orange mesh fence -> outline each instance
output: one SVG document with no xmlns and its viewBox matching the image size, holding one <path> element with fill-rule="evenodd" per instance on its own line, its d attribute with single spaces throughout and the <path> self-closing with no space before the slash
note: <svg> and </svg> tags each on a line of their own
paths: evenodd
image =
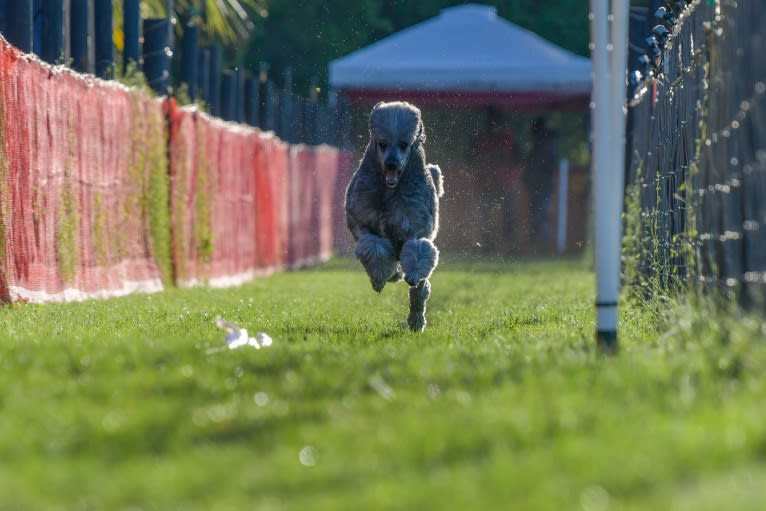
<svg viewBox="0 0 766 511">
<path fill-rule="evenodd" d="M 288 214 L 287 194 L 288 190 L 288 145 L 282 142 L 270 133 L 260 133 L 256 155 L 256 246 L 258 269 L 262 272 L 269 272 L 286 268 Z"/>
<path fill-rule="evenodd" d="M 339 155 L 338 150 L 329 146 L 308 147 L 300 145 L 291 147 L 289 167 L 289 188 L 288 267 L 297 268 L 328 259 L 332 255 L 334 224 L 332 209 L 338 172 Z"/>
<path fill-rule="evenodd" d="M 0 298 L 5 301 L 16 300 L 47 301 L 121 295 L 135 290 L 154 291 L 162 288 L 162 269 L 169 270 L 161 261 L 167 254 L 167 165 L 162 103 L 118 85 L 49 66 L 21 53 L 0 38 L 0 228 Z"/>
<path fill-rule="evenodd" d="M 316 208 L 317 212 L 316 216 L 317 250 L 317 260 L 325 261 L 331 257 L 334 249 L 334 208 L 336 183 L 338 179 L 341 158 L 338 150 L 330 146 L 324 145 L 315 148 L 317 156 L 315 177 L 316 181 L 316 197 L 317 203 Z"/>
<path fill-rule="evenodd" d="M 191 108 L 178 108 L 173 100 L 158 100 L 145 93 L 45 64 L 16 50 L 0 38 L 0 301 L 28 300 L 42 302 L 122 295 L 134 291 L 160 291 L 168 283 L 222 286 L 237 284 L 261 274 L 327 259 L 332 254 L 338 167 L 342 157 L 334 147 L 291 146 L 258 129 L 221 121 Z"/>
<path fill-rule="evenodd" d="M 288 267 L 296 268 L 330 258 L 333 248 L 333 222 L 332 207 L 339 159 L 337 150 L 329 146 L 290 146 L 257 129 L 214 119 L 193 109 L 175 107 L 171 100 L 170 164 L 173 255 L 178 284 L 206 283 L 216 287 L 244 282 L 257 275 Z"/>
<path fill-rule="evenodd" d="M 221 121 L 200 112 L 195 108 L 177 108 L 171 99 L 170 115 L 171 135 L 170 140 L 171 212 L 172 224 L 173 254 L 177 283 L 181 285 L 204 283 L 217 287 L 242 283 L 254 277 L 257 267 L 256 234 L 256 163 L 258 132 L 254 129 Z"/>
<path fill-rule="evenodd" d="M 315 152 L 305 146 L 292 146 L 289 152 L 289 198 L 287 263 L 289 268 L 298 268 L 308 264 L 313 261 L 314 249 L 313 245 L 312 218 L 314 212 L 315 184 Z"/>
</svg>

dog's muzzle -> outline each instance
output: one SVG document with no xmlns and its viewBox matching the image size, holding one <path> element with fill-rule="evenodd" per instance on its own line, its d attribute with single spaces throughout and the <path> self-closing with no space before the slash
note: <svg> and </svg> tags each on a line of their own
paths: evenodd
<svg viewBox="0 0 766 511">
<path fill-rule="evenodd" d="M 400 170 L 398 166 L 394 164 L 385 164 L 384 177 L 385 183 L 387 187 L 392 188 L 397 187 L 400 175 Z"/>
</svg>

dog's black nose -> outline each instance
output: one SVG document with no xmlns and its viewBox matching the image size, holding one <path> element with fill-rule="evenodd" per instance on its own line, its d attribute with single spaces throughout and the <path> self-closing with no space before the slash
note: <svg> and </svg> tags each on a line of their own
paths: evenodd
<svg viewBox="0 0 766 511">
<path fill-rule="evenodd" d="M 394 162 L 385 162 L 385 166 L 386 170 L 392 171 L 398 169 L 398 165 Z"/>
</svg>

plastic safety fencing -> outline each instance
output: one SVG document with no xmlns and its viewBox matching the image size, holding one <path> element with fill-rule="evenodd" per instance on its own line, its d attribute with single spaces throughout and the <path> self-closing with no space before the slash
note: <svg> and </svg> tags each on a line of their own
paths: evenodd
<svg viewBox="0 0 766 511">
<path fill-rule="evenodd" d="M 145 94 L 56 67 L 52 67 L 18 51 L 0 38 L 0 299 L 4 301 L 57 301 L 121 295 L 135 291 L 154 291 L 162 289 L 162 279 L 170 278 L 169 249 L 167 230 L 167 178 L 166 133 L 162 103 Z"/>
<path fill-rule="evenodd" d="M 177 108 L 171 99 L 170 173 L 173 256 L 177 284 L 184 286 L 202 284 L 221 287 L 243 283 L 259 275 L 284 268 L 287 222 L 287 172 L 286 145 L 277 139 L 254 128 L 222 121 L 205 114 L 194 108 Z"/>
<path fill-rule="evenodd" d="M 123 295 L 134 291 L 155 292 L 170 284 L 224 286 L 239 284 L 262 274 L 328 259 L 333 249 L 333 199 L 341 153 L 331 146 L 291 146 L 255 128 L 224 122 L 191 108 L 178 108 L 172 100 L 158 100 L 144 92 L 48 65 L 18 51 L 0 38 L 0 302 L 29 301 L 65 301 Z"/>
<path fill-rule="evenodd" d="M 299 145 L 291 147 L 289 165 L 289 217 L 287 263 L 289 268 L 293 269 L 329 259 L 333 250 L 333 203 L 339 163 L 338 151 L 330 146 L 311 147 Z"/>
<path fill-rule="evenodd" d="M 206 284 L 217 288 L 246 282 L 256 276 L 285 268 L 293 269 L 327 259 L 332 255 L 333 245 L 332 205 L 339 158 L 337 149 L 327 146 L 288 146 L 272 135 L 254 128 L 215 119 L 192 108 L 179 108 L 171 101 L 170 159 L 173 260 L 179 285 Z"/>
<path fill-rule="evenodd" d="M 745 303 L 761 304 L 766 296 L 766 106 L 766 66 L 763 27 L 766 22 L 766 5 L 762 2 L 710 2 L 695 0 L 665 19 L 670 35 L 654 28 L 658 38 L 649 49 L 650 59 L 646 59 L 630 103 L 631 144 L 626 201 L 626 278 L 631 283 L 647 287 L 649 292 L 655 287 L 684 288 L 690 285 L 704 292 L 716 291 Z"/>
</svg>

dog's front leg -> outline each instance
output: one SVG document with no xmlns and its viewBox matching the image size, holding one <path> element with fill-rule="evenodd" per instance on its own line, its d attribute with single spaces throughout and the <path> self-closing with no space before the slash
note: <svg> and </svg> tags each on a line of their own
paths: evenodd
<svg viewBox="0 0 766 511">
<path fill-rule="evenodd" d="M 429 278 L 438 263 L 439 252 L 435 245 L 428 238 L 422 238 L 418 239 L 411 239 L 405 242 L 402 248 L 400 256 L 401 266 L 405 276 L 405 281 L 411 286 L 416 286 L 420 280 Z"/>
<path fill-rule="evenodd" d="M 355 250 L 355 254 L 364 267 L 370 279 L 373 289 L 377 292 L 381 292 L 384 287 L 386 282 L 397 274 L 398 268 L 393 245 L 390 240 L 374 234 L 368 233 L 360 236 L 356 244 Z"/>
<path fill-rule="evenodd" d="M 408 326 L 412 332 L 421 332 L 425 329 L 426 323 L 425 313 L 426 311 L 426 304 L 431 292 L 431 286 L 428 279 L 422 279 L 416 285 L 409 288 L 409 314 L 407 320 Z"/>
</svg>

